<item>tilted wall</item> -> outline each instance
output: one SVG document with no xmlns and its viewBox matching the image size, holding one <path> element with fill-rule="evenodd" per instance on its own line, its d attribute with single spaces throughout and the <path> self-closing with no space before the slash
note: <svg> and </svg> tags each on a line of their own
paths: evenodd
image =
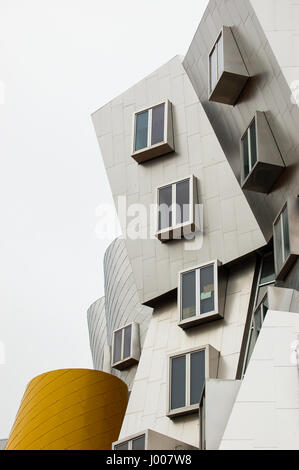
<svg viewBox="0 0 299 470">
<path fill-rule="evenodd" d="M 269 15 L 274 14 L 271 10 L 272 2 L 241 0 L 211 0 L 200 23 L 184 60 L 183 64 L 229 163 L 238 181 L 240 181 L 241 164 L 240 155 L 240 139 L 254 116 L 255 111 L 264 111 L 281 152 L 284 161 L 287 167 L 268 195 L 245 190 L 244 193 L 267 241 L 272 237 L 272 223 L 286 201 L 288 197 L 296 197 L 299 192 L 299 108 L 291 102 L 289 85 L 260 24 L 252 5 L 259 9 L 265 9 L 256 5 L 267 4 L 266 8 Z M 247 69 L 251 77 L 235 106 L 228 106 L 208 101 L 208 72 L 209 54 L 223 25 L 230 26 L 237 43 Z M 283 46 L 281 52 L 286 51 Z"/>
<path fill-rule="evenodd" d="M 147 221 L 140 225 L 151 233 L 154 228 L 149 219 L 150 205 L 156 203 L 156 187 L 193 174 L 197 177 L 198 202 L 203 205 L 203 244 L 199 239 L 186 243 L 182 239 L 163 244 L 154 237 L 150 239 L 125 239 L 126 245 L 141 303 L 147 302 L 177 287 L 177 273 L 182 269 L 217 258 L 225 263 L 244 255 L 265 244 L 265 240 L 222 150 L 181 62 L 181 59 L 177 56 L 130 89 L 94 113 L 92 117 L 113 195 L 116 205 L 118 196 L 125 195 L 127 199 L 127 207 L 135 203 L 144 205 L 148 216 Z M 139 165 L 131 157 L 133 111 L 148 107 L 168 98 L 172 102 L 175 151 L 167 155 Z M 133 219 L 128 216 L 126 220 L 128 224 Z"/>
<path fill-rule="evenodd" d="M 128 257 L 125 244 L 123 239 L 119 238 L 111 243 L 105 253 L 104 262 L 105 296 L 92 304 L 88 311 L 88 321 L 90 340 L 90 345 L 95 368 L 109 372 L 119 377 L 126 382 L 130 390 L 137 369 L 137 365 L 131 367 L 122 371 L 111 368 L 111 354 L 113 335 L 113 331 L 135 321 L 139 324 L 140 340 L 140 344 L 142 349 L 147 329 L 152 315 L 152 309 L 146 306 L 140 304 L 131 266 Z"/>
</svg>

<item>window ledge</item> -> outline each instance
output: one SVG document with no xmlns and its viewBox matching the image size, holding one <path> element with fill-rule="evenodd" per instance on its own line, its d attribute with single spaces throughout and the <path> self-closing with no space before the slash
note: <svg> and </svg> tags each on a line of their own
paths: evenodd
<svg viewBox="0 0 299 470">
<path fill-rule="evenodd" d="M 155 235 L 162 243 L 171 240 L 178 240 L 187 237 L 192 234 L 194 234 L 197 230 L 197 229 L 196 225 L 192 222 L 188 221 L 188 222 L 172 227 L 171 227 L 158 231 Z"/>
<path fill-rule="evenodd" d="M 131 357 L 125 359 L 118 362 L 112 364 L 111 367 L 120 371 L 132 366 L 136 364 L 138 364 L 139 361 L 135 358 L 131 356 Z"/>
<path fill-rule="evenodd" d="M 200 412 L 199 411 L 199 404 L 193 404 L 195 405 L 190 405 L 185 407 L 173 410 L 168 411 L 167 416 L 168 418 L 172 419 L 177 417 L 191 414 Z"/>
<path fill-rule="evenodd" d="M 186 329 L 205 323 L 221 319 L 223 319 L 223 317 L 220 313 L 216 312 L 208 312 L 210 313 L 203 314 L 199 316 L 195 316 L 182 320 L 178 323 L 178 326 L 185 330 Z"/>
<path fill-rule="evenodd" d="M 276 165 L 258 161 L 257 161 L 251 170 L 242 183 L 242 189 L 262 193 L 269 194 L 273 186 L 284 170 L 286 168 L 283 166 Z"/>
<path fill-rule="evenodd" d="M 285 277 L 293 265 L 296 260 L 298 256 L 298 255 L 291 253 L 290 254 L 283 264 L 280 270 L 276 275 L 276 280 L 284 280 Z"/>
<path fill-rule="evenodd" d="M 143 163 L 143 162 L 151 160 L 157 157 L 162 156 L 174 151 L 174 147 L 169 144 L 169 143 L 164 141 L 154 145 L 139 150 L 132 153 L 132 158 L 138 163 Z"/>
</svg>

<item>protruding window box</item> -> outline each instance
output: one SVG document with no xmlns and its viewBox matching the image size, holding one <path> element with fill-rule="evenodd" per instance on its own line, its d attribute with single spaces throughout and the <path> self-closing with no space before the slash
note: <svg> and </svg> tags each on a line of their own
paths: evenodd
<svg viewBox="0 0 299 470">
<path fill-rule="evenodd" d="M 112 447 L 114 451 L 129 450 L 197 450 L 199 449 L 188 444 L 173 438 L 150 429 L 148 429 L 140 433 L 135 434 L 119 440 L 113 443 Z"/>
<path fill-rule="evenodd" d="M 166 242 L 173 239 L 179 239 L 184 238 L 188 239 L 193 237 L 195 232 L 200 230 L 200 225 L 197 200 L 197 188 L 196 179 L 193 175 L 188 177 L 168 184 L 164 186 L 157 188 L 157 205 L 158 209 L 157 220 L 157 228 L 156 237 L 162 242 Z"/>
<path fill-rule="evenodd" d="M 290 198 L 284 206 L 275 220 L 273 226 L 274 251 L 275 263 L 276 279 L 283 280 L 299 255 L 299 197 L 294 198 Z"/>
<path fill-rule="evenodd" d="M 172 118 L 172 104 L 167 100 L 163 102 L 151 107 L 135 113 L 133 121 L 133 140 L 132 157 L 139 163 L 147 161 L 174 151 L 173 125 Z"/>
<path fill-rule="evenodd" d="M 178 289 L 178 302 L 180 319 L 178 324 L 181 328 L 186 329 L 204 323 L 223 318 L 227 283 L 227 272 L 224 266 L 222 266 L 220 261 L 216 260 L 179 272 Z"/>
<path fill-rule="evenodd" d="M 231 28 L 224 25 L 209 55 L 209 101 L 221 103 L 229 105 L 235 105 L 239 97 L 249 78 L 249 75 L 232 32 Z"/>
<path fill-rule="evenodd" d="M 271 189 L 285 168 L 280 151 L 278 147 L 264 112 L 257 111 L 254 118 L 241 139 L 240 146 L 242 170 L 242 189 L 263 193 L 269 193 Z"/>
<path fill-rule="evenodd" d="M 193 413 L 199 413 L 199 408 L 202 395 L 204 390 L 206 378 L 210 377 L 215 378 L 217 373 L 219 357 L 219 352 L 210 345 L 205 345 L 175 354 L 169 356 L 168 402 L 168 410 L 167 417 L 174 418 L 183 415 L 187 415 Z"/>
<path fill-rule="evenodd" d="M 119 370 L 123 370 L 139 362 L 140 354 L 139 324 L 135 323 L 131 323 L 113 332 L 112 355 L 112 362 L 111 367 Z"/>
</svg>

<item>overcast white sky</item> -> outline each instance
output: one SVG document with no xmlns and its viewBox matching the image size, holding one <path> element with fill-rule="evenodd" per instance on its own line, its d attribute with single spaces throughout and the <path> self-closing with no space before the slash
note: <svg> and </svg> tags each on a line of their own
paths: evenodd
<svg viewBox="0 0 299 470">
<path fill-rule="evenodd" d="M 5 363 L 0 366 L 0 438 L 7 438 L 26 385 L 31 378 L 45 371 L 68 367 L 92 367 L 86 317 L 86 310 L 91 303 L 103 294 L 102 262 L 105 249 L 112 240 L 98 240 L 95 231 L 96 223 L 95 208 L 102 203 L 112 203 L 111 195 L 90 117 L 92 112 L 177 54 L 185 54 L 208 1 L 204 0 L 150 0 L 0 0 L 0 80 L 5 86 L 5 101 L 0 107 L 0 355 L 1 362 L 1 343 L 5 348 Z"/>
</svg>

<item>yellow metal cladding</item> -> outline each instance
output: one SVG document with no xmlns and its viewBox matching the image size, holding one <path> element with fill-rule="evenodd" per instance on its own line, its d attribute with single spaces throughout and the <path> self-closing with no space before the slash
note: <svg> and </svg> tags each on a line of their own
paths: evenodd
<svg viewBox="0 0 299 470">
<path fill-rule="evenodd" d="M 102 450 L 111 449 L 111 444 L 118 438 L 128 401 L 128 390 L 126 384 L 117 377 L 100 371 L 84 369 L 64 369 L 46 373 L 36 377 L 28 384 L 5 450 Z"/>
</svg>

